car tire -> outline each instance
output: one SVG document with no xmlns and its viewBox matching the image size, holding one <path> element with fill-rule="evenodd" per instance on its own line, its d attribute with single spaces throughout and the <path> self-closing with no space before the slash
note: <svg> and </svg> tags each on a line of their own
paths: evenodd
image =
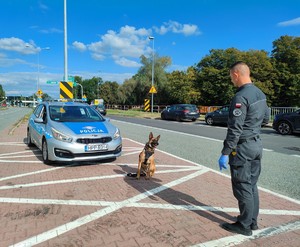
<svg viewBox="0 0 300 247">
<path fill-rule="evenodd" d="M 48 147 L 47 142 L 44 138 L 43 140 L 42 145 L 42 156 L 44 164 L 48 164 L 47 165 L 51 163 L 49 159 L 48 158 Z"/>
<path fill-rule="evenodd" d="M 165 115 L 163 114 L 161 114 L 161 118 L 162 120 L 166 120 Z"/>
<path fill-rule="evenodd" d="M 279 122 L 276 130 L 278 130 L 276 131 L 283 135 L 286 135 L 291 134 L 292 130 L 292 129 L 291 125 L 287 122 L 286 121 L 283 121 Z"/>
<path fill-rule="evenodd" d="M 181 116 L 176 116 L 176 121 L 181 122 L 182 121 L 180 117 Z"/>
<path fill-rule="evenodd" d="M 209 117 L 208 116 L 205 120 L 205 122 L 209 125 L 213 125 L 214 123 L 213 118 Z"/>
<path fill-rule="evenodd" d="M 34 144 L 32 143 L 30 131 L 28 128 L 27 133 L 27 146 L 30 147 L 34 146 Z"/>
</svg>

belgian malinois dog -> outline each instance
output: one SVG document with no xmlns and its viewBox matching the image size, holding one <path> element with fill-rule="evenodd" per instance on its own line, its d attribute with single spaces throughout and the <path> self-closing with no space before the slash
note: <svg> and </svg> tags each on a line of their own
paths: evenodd
<svg viewBox="0 0 300 247">
<path fill-rule="evenodd" d="M 150 179 L 153 176 L 156 169 L 154 155 L 155 148 L 159 145 L 158 140 L 159 142 L 160 136 L 159 134 L 156 138 L 153 137 L 153 133 L 151 131 L 149 135 L 149 140 L 145 145 L 144 149 L 142 151 L 139 155 L 138 169 L 137 174 L 137 179 L 140 179 L 140 176 L 146 175 L 146 179 Z"/>
</svg>

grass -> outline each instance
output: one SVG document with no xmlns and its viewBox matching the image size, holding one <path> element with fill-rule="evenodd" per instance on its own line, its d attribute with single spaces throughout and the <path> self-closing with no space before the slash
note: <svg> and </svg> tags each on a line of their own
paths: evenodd
<svg viewBox="0 0 300 247">
<path fill-rule="evenodd" d="M 111 109 L 107 109 L 107 114 L 110 115 L 117 115 L 131 117 L 149 118 L 160 118 L 160 113 L 152 112 L 154 113 L 149 112 L 145 112 L 141 110 L 125 110 Z"/>
<path fill-rule="evenodd" d="M 110 115 L 115 115 L 131 117 L 148 118 L 161 118 L 161 114 L 156 112 L 150 113 L 152 112 L 145 112 L 141 110 L 125 110 L 111 109 L 107 109 L 107 114 Z M 205 114 L 201 114 L 199 119 L 197 120 L 204 120 Z"/>
</svg>

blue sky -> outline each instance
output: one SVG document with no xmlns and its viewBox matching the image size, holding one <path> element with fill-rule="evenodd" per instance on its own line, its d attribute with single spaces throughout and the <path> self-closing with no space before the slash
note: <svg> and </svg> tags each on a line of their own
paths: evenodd
<svg viewBox="0 0 300 247">
<path fill-rule="evenodd" d="M 136 73 L 140 66 L 140 55 L 151 56 L 153 41 L 147 37 L 154 36 L 154 49 L 158 56 L 170 56 L 173 64 L 167 70 L 184 70 L 188 67 L 196 64 L 213 49 L 226 49 L 232 47 L 245 51 L 250 49 L 272 51 L 272 42 L 283 35 L 300 36 L 300 0 L 246 0 L 154 0 L 150 1 L 138 0 L 67 0 L 68 75 L 79 75 L 84 79 L 88 79 L 94 76 L 121 83 Z M 64 72 L 64 0 L 0 0 L 0 82 L 7 95 L 18 95 L 29 96 L 37 91 L 37 83 L 42 91 L 55 98 L 59 98 L 59 86 L 46 84 L 47 80 L 58 81 L 63 80 Z"/>
</svg>

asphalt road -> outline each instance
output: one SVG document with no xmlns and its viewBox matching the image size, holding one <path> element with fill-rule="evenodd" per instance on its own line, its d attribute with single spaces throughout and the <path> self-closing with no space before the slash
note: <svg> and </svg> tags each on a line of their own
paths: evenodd
<svg viewBox="0 0 300 247">
<path fill-rule="evenodd" d="M 223 127 L 209 126 L 202 122 L 183 122 L 166 121 L 155 119 L 147 119 L 123 117 L 110 115 L 109 117 L 113 123 L 120 128 L 122 136 L 144 143 L 145 143 L 151 130 L 155 136 L 161 134 L 160 145 L 157 147 L 161 150 L 200 164 L 213 169 L 218 170 L 218 165 L 217 161 L 220 155 L 223 141 L 226 135 L 226 128 Z M 261 136 L 264 145 L 262 173 L 260 177 L 259 184 L 262 188 L 296 199 L 300 200 L 300 139 L 298 135 L 283 136 L 279 135 L 271 128 L 263 128 Z M 229 175 L 229 170 L 222 173 Z"/>
<path fill-rule="evenodd" d="M 0 108 L 0 131 L 1 131 L 10 126 L 12 127 L 12 126 L 18 122 L 27 114 L 31 112 L 32 112 L 32 108 L 24 107 L 9 107 L 7 108 Z"/>
</svg>

